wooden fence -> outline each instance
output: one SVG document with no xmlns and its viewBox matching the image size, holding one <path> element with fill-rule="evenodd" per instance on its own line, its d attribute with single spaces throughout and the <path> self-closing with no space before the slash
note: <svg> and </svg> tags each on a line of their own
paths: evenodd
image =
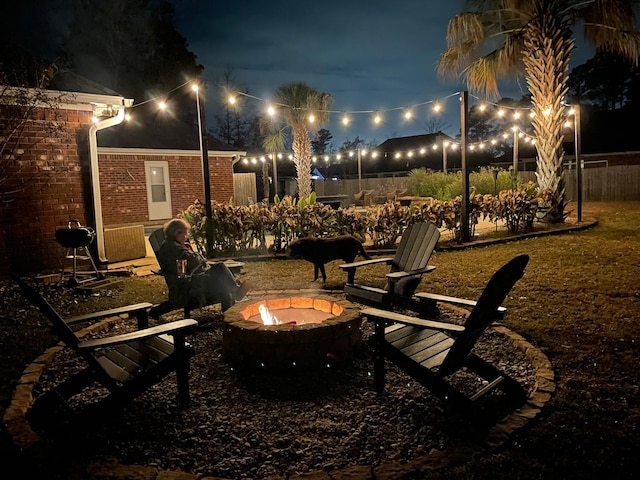
<svg viewBox="0 0 640 480">
<path fill-rule="evenodd" d="M 640 165 L 620 165 L 590 168 L 582 168 L 582 201 L 617 201 L 640 200 Z M 566 198 L 572 201 L 577 201 L 577 186 L 576 171 L 575 168 L 564 170 Z M 525 181 L 531 180 L 536 181 L 535 172 L 519 172 L 519 176 Z"/>
<path fill-rule="evenodd" d="M 615 201 L 640 200 L 640 165 L 618 165 L 601 167 L 583 168 L 583 177 L 582 181 L 583 201 Z M 408 176 L 365 178 L 360 179 L 318 180 L 314 181 L 314 190 L 318 196 L 348 195 L 341 206 L 345 207 L 354 203 L 354 195 L 361 190 L 372 190 L 376 191 L 407 188 Z M 255 173 L 235 173 L 234 178 L 234 191 L 237 205 L 248 205 L 250 199 L 256 202 L 256 178 Z M 575 167 L 564 170 L 565 187 L 568 201 L 577 201 L 577 191 L 576 174 Z M 519 177 L 524 181 L 536 181 L 535 172 L 519 172 Z M 296 188 L 293 182 L 291 189 Z"/>
<path fill-rule="evenodd" d="M 257 201 L 257 193 L 256 176 L 254 172 L 247 173 L 234 173 L 233 177 L 234 195 L 235 205 L 247 205 Z"/>
</svg>

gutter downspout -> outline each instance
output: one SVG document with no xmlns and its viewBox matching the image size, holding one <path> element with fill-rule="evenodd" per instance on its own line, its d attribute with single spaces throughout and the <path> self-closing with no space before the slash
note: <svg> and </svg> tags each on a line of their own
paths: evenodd
<svg viewBox="0 0 640 480">
<path fill-rule="evenodd" d="M 97 131 L 111 127 L 122 123 L 125 117 L 125 108 L 119 108 L 116 116 L 103 120 L 91 125 L 89 129 L 89 148 L 91 171 L 91 176 L 95 221 L 96 244 L 99 263 L 103 265 L 108 263 L 105 252 L 101 195 L 99 176 L 98 154 L 97 147 Z"/>
</svg>

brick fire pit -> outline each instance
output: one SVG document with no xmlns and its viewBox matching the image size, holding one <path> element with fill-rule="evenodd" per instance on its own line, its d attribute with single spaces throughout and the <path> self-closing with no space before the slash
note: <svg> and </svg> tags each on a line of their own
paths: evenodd
<svg viewBox="0 0 640 480">
<path fill-rule="evenodd" d="M 267 298 L 248 304 L 244 302 L 235 305 L 224 313 L 225 324 L 222 342 L 225 359 L 235 364 L 266 369 L 304 369 L 328 366 L 350 358 L 362 345 L 361 321 L 358 309 L 348 301 L 326 296 L 280 296 L 273 298 Z M 264 325 L 260 315 L 260 305 L 268 308 L 269 312 L 282 320 L 282 324 Z"/>
</svg>

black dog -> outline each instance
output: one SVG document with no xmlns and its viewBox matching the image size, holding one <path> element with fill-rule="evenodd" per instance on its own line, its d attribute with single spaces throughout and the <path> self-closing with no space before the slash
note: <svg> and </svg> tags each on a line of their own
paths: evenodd
<svg viewBox="0 0 640 480">
<path fill-rule="evenodd" d="M 297 259 L 304 259 L 314 264 L 314 281 L 318 280 L 318 272 L 320 271 L 324 282 L 326 282 L 326 275 L 324 265 L 333 260 L 341 259 L 348 263 L 352 263 L 358 254 L 362 255 L 365 259 L 371 259 L 365 251 L 360 241 L 350 235 L 343 235 L 329 238 L 322 238 L 308 237 L 295 240 L 290 244 L 289 257 Z"/>
</svg>

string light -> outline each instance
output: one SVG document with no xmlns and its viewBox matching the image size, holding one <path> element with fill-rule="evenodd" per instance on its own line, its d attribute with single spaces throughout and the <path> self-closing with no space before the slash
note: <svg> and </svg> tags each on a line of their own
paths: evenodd
<svg viewBox="0 0 640 480">
<path fill-rule="evenodd" d="M 405 119 L 410 121 L 414 116 L 414 109 L 421 106 L 431 104 L 433 112 L 440 112 L 442 108 L 441 102 L 452 96 L 461 94 L 456 92 L 438 100 L 424 102 L 408 107 L 396 107 L 375 112 L 371 110 L 355 111 L 351 112 L 327 111 L 323 113 L 341 113 L 342 125 L 348 125 L 351 121 L 350 115 L 359 114 L 374 114 L 373 121 L 377 124 L 382 123 L 382 113 L 394 110 L 402 110 Z M 496 115 L 504 118 L 507 110 L 513 110 L 513 119 L 518 120 L 522 118 L 522 110 L 528 110 L 522 107 L 511 107 L 484 101 L 478 104 L 478 111 L 483 112 L 488 111 L 488 104 L 496 107 Z M 157 101 L 159 110 L 164 110 L 168 108 L 166 102 L 160 98 L 165 98 L 174 91 L 190 83 L 193 90 L 197 91 L 199 87 L 193 80 L 189 80 L 166 94 L 132 105 L 131 109 L 152 101 Z M 499 141 L 495 138 L 490 139 L 483 139 L 477 143 L 468 145 L 469 150 L 484 149 L 487 144 L 497 145 Z M 516 131 L 519 138 L 523 138 L 526 143 L 535 144 L 536 139 L 518 127 L 514 126 L 510 128 L 514 135 Z M 231 105 L 237 104 L 237 96 L 243 96 L 264 102 L 264 100 L 242 92 L 236 92 L 236 95 L 229 95 L 228 100 Z M 446 149 L 457 150 L 459 144 L 455 142 L 442 142 L 442 147 Z M 410 158 L 417 154 L 412 150 L 407 152 L 395 152 L 401 158 L 405 155 Z M 273 105 L 268 105 L 267 112 L 273 116 L 276 112 Z M 542 110 L 543 115 L 550 116 L 553 110 L 549 107 Z M 370 156 L 373 160 L 378 157 L 381 152 L 373 151 Z M 504 141 L 508 140 L 510 136 L 507 132 L 500 135 Z M 421 155 L 425 155 L 427 150 L 424 146 L 417 151 Z M 309 114 L 308 118 L 310 122 L 315 122 L 315 114 Z M 531 119 L 535 116 L 534 110 L 530 108 L 528 114 Z M 567 109 L 567 115 L 574 115 L 574 109 Z M 571 127 L 571 121 L 567 120 L 563 123 L 567 127 Z M 440 146 L 437 144 L 431 144 L 432 149 L 437 150 Z M 342 160 L 341 154 L 335 154 L 335 160 Z M 331 155 L 324 155 L 325 161 L 330 161 Z M 125 119 L 130 121 L 131 115 L 127 112 Z M 288 154 L 287 158 L 293 161 L 293 154 Z M 276 158 L 281 159 L 285 158 L 282 154 L 278 154 Z M 251 158 L 250 162 L 256 164 L 258 160 Z M 279 107 L 292 108 L 286 105 L 278 104 Z M 353 158 L 354 152 L 350 151 L 348 156 Z M 366 150 L 362 150 L 360 155 L 366 155 Z M 249 162 L 245 158 L 243 164 Z M 264 156 L 259 160 L 264 162 Z"/>
</svg>

